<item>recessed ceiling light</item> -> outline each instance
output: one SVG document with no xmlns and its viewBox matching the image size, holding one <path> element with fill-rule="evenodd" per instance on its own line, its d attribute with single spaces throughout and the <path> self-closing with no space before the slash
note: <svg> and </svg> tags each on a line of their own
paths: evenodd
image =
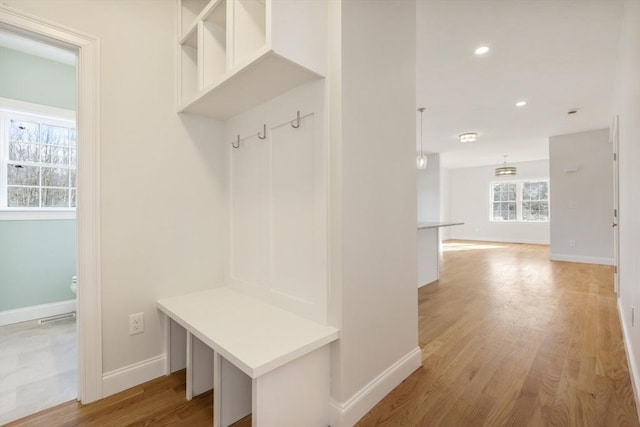
<svg viewBox="0 0 640 427">
<path fill-rule="evenodd" d="M 523 107 L 527 105 L 527 101 L 520 101 L 515 104 L 518 107 Z"/>
<path fill-rule="evenodd" d="M 459 141 L 463 143 L 468 143 L 475 142 L 477 138 L 478 134 L 477 133 L 469 132 L 470 133 L 465 133 L 458 135 Z"/>
<path fill-rule="evenodd" d="M 475 54 L 478 55 L 483 55 L 490 51 L 489 47 L 485 46 L 480 46 L 482 47 L 478 47 L 475 51 Z"/>
</svg>

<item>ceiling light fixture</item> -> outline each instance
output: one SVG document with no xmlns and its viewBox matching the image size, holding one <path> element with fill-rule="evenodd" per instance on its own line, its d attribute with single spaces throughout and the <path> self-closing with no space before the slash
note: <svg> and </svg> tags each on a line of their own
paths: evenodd
<svg viewBox="0 0 640 427">
<path fill-rule="evenodd" d="M 523 107 L 527 105 L 527 101 L 520 101 L 515 104 L 517 108 L 518 107 Z"/>
<path fill-rule="evenodd" d="M 478 134 L 473 132 L 467 132 L 469 133 L 465 133 L 458 135 L 459 141 L 463 143 L 468 143 L 475 142 L 477 138 Z"/>
<path fill-rule="evenodd" d="M 486 46 L 480 46 L 482 47 L 478 47 L 475 51 L 475 54 L 478 55 L 483 55 L 489 52 L 490 48 Z"/>
<path fill-rule="evenodd" d="M 504 159 L 503 166 L 499 167 L 495 169 L 495 176 L 507 176 L 516 175 L 517 169 L 516 171 L 516 167 L 511 166 L 507 166 L 507 159 L 508 155 L 504 155 Z"/>
<path fill-rule="evenodd" d="M 422 107 L 417 110 L 420 112 L 420 122 L 421 126 L 420 131 L 420 152 L 416 158 L 416 163 L 417 169 L 424 170 L 427 166 L 427 157 L 423 150 L 423 113 L 426 108 Z"/>
</svg>

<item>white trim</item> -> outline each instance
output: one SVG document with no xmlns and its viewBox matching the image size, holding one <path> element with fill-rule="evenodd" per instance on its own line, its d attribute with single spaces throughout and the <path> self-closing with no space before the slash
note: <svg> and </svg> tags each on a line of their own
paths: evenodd
<svg viewBox="0 0 640 427">
<path fill-rule="evenodd" d="M 102 345 L 100 239 L 100 96 L 99 88 L 100 76 L 100 40 L 94 37 L 9 7 L 5 5 L 0 5 L 0 28 L 37 39 L 45 39 L 52 43 L 78 52 L 77 68 L 77 118 L 78 140 L 81 147 L 78 153 L 77 259 L 77 278 L 83 285 L 78 291 L 78 395 L 81 402 L 88 403 L 102 398 Z"/>
<path fill-rule="evenodd" d="M 628 330 L 625 321 L 624 323 L 623 309 L 620 298 L 617 298 L 617 308 L 619 320 L 622 328 L 623 339 L 630 375 L 633 390 L 639 419 L 640 419 L 640 367 L 636 364 L 636 360 L 632 344 L 632 337 Z"/>
<path fill-rule="evenodd" d="M 103 397 L 106 397 L 165 375 L 166 357 L 165 353 L 152 358 L 105 373 L 102 378 L 102 385 Z"/>
<path fill-rule="evenodd" d="M 340 403 L 331 398 L 330 401 L 330 423 L 331 427 L 351 427 L 390 392 L 416 370 L 422 366 L 422 353 L 420 348 L 416 347 L 380 374 L 356 393 L 344 403 Z"/>
<path fill-rule="evenodd" d="M 614 259 L 612 258 L 599 257 L 581 256 L 577 255 L 565 254 L 550 253 L 550 261 L 561 261 L 581 263 L 595 264 L 610 265 L 614 265 Z"/>
<path fill-rule="evenodd" d="M 11 221 L 34 220 L 76 220 L 76 214 L 75 210 L 45 210 L 39 209 L 37 210 L 4 210 L 0 211 L 0 221 Z"/>
<path fill-rule="evenodd" d="M 69 300 L 26 307 L 4 311 L 0 312 L 0 326 L 34 320 L 46 317 L 69 313 L 76 311 L 76 301 L 74 298 L 73 300 Z"/>
<path fill-rule="evenodd" d="M 15 112 L 22 114 L 42 116 L 49 119 L 58 120 L 65 119 L 75 123 L 76 117 L 76 112 L 73 110 L 64 109 L 46 105 L 27 102 L 25 101 L 9 98 L 0 97 L 0 109 Z"/>
<path fill-rule="evenodd" d="M 457 235 L 450 235 L 447 239 L 443 239 L 443 241 L 450 240 L 463 240 L 485 242 L 508 243 L 538 244 L 541 245 L 549 245 L 550 243 L 548 239 L 509 239 L 490 237 L 484 237 L 475 235 L 471 236 Z"/>
</svg>

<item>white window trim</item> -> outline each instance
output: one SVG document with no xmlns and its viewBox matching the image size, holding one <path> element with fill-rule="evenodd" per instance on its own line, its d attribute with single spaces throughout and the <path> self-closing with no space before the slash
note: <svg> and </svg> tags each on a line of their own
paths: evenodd
<svg viewBox="0 0 640 427">
<path fill-rule="evenodd" d="M 20 116 L 26 119 L 34 117 L 46 122 L 61 123 L 75 126 L 76 115 L 75 111 L 63 109 L 6 98 L 0 97 L 0 132 L 8 142 L 8 115 Z M 8 144 L 5 144 L 0 151 L 0 194 L 0 221 L 15 220 L 43 220 L 76 219 L 76 208 L 16 208 L 6 207 L 7 182 L 5 178 L 7 174 Z"/>
<path fill-rule="evenodd" d="M 550 222 L 551 209 L 550 202 L 550 195 L 551 189 L 549 185 L 549 178 L 526 178 L 528 179 L 516 180 L 503 180 L 505 181 L 498 180 L 490 182 L 489 187 L 489 221 L 492 223 L 508 223 L 512 224 L 516 223 L 531 224 L 544 224 Z M 529 183 L 532 182 L 546 182 L 548 190 L 548 198 L 547 202 L 549 207 L 549 219 L 545 220 L 523 220 L 522 217 L 523 204 L 522 195 L 522 188 L 524 183 Z M 495 220 L 493 216 L 493 188 L 494 184 L 516 184 L 516 220 Z"/>
</svg>

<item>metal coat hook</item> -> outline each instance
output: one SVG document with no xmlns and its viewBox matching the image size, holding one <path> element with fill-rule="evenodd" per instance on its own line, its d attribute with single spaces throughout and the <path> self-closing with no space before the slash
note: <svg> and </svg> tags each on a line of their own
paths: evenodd
<svg viewBox="0 0 640 427">
<path fill-rule="evenodd" d="M 236 149 L 240 147 L 240 136 L 238 133 L 237 138 L 237 142 L 232 142 L 232 147 Z"/>
<path fill-rule="evenodd" d="M 262 136 L 259 131 L 258 134 L 259 135 L 257 135 L 259 139 L 266 139 L 266 124 L 264 124 L 263 127 Z"/>
<path fill-rule="evenodd" d="M 295 120 L 293 121 L 291 121 L 291 126 L 296 129 L 300 127 L 300 111 L 297 111 L 297 116 Z"/>
</svg>

